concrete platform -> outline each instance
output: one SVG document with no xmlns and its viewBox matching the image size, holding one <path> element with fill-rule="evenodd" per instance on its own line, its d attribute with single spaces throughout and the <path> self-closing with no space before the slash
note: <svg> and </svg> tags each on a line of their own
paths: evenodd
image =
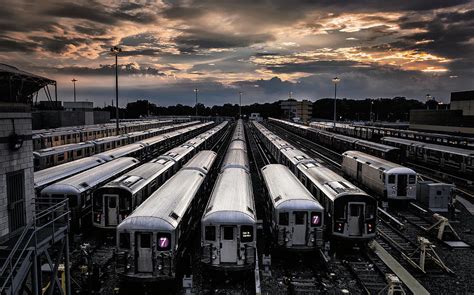
<svg viewBox="0 0 474 295">
<path fill-rule="evenodd" d="M 397 261 L 376 241 L 372 241 L 369 245 L 374 252 L 393 272 L 408 288 L 413 294 L 421 295 L 425 295 L 430 294 L 401 264 Z"/>
</svg>

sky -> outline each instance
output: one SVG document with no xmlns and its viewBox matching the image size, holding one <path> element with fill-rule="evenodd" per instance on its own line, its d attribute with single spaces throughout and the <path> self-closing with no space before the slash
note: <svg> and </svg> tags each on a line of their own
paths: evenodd
<svg viewBox="0 0 474 295">
<path fill-rule="evenodd" d="M 198 88 L 198 100 L 206 105 L 237 103 L 241 91 L 243 104 L 270 102 L 287 98 L 290 91 L 295 99 L 315 99 L 334 96 L 333 76 L 339 77 L 337 96 L 357 99 L 401 96 L 424 100 L 427 93 L 443 102 L 449 102 L 450 92 L 474 89 L 474 1 L 458 0 L 384 0 L 287 0 L 185 0 L 181 1 L 151 0 L 124 1 L 120 0 L 97 1 L 69 0 L 0 0 L 2 11 L 0 21 L 0 62 L 56 80 L 58 84 L 58 100 L 73 100 L 73 78 L 77 79 L 77 99 L 92 101 L 98 106 L 111 103 L 115 96 L 114 58 L 110 53 L 110 48 L 118 44 L 123 50 L 119 57 L 119 105 L 139 99 L 147 99 L 159 105 L 194 104 L 194 89 Z"/>
</svg>

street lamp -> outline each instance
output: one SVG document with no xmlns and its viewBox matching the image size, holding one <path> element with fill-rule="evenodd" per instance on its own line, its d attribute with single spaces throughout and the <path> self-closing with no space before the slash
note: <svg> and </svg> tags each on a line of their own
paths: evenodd
<svg viewBox="0 0 474 295">
<path fill-rule="evenodd" d="M 242 92 L 240 90 L 239 93 L 239 118 L 242 118 L 241 109 L 242 96 Z"/>
<path fill-rule="evenodd" d="M 198 104 L 198 93 L 199 89 L 197 88 L 194 89 L 195 95 L 195 114 L 196 118 L 198 115 L 198 108 L 197 110 Z"/>
<path fill-rule="evenodd" d="M 372 110 L 374 102 L 375 101 L 371 100 L 370 109 L 370 117 L 369 119 L 372 123 L 373 121 Z"/>
<path fill-rule="evenodd" d="M 76 87 L 75 85 L 78 80 L 77 81 L 74 77 L 71 81 L 73 82 L 73 87 L 74 91 L 73 89 L 74 97 L 74 102 L 76 102 Z"/>
<path fill-rule="evenodd" d="M 337 89 L 337 83 L 340 82 L 340 78 L 336 77 L 332 79 L 332 81 L 334 84 L 335 89 L 334 100 L 334 105 L 333 122 L 333 127 L 335 130 L 336 126 L 336 107 Z"/>
<path fill-rule="evenodd" d="M 118 56 L 122 51 L 121 47 L 115 46 L 111 48 L 111 52 L 114 56 L 115 55 L 115 82 L 116 102 L 116 135 L 119 135 L 119 118 L 118 99 Z"/>
</svg>

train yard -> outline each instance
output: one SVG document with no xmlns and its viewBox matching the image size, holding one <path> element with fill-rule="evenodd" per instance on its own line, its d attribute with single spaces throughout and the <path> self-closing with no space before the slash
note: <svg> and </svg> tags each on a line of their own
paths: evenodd
<svg viewBox="0 0 474 295">
<path fill-rule="evenodd" d="M 71 288 L 75 294 L 409 294 L 467 294 L 472 292 L 474 254 L 472 249 L 474 218 L 455 198 L 474 203 L 472 183 L 472 159 L 467 152 L 460 157 L 444 156 L 434 174 L 433 161 L 424 165 L 420 158 L 410 158 L 410 149 L 390 142 L 402 142 L 407 139 L 392 137 L 395 131 L 387 129 L 379 136 L 365 138 L 333 133 L 324 125 L 306 126 L 270 118 L 264 123 L 238 121 L 221 123 L 192 121 L 187 123 L 167 121 L 123 124 L 125 134 L 118 137 L 106 130 L 96 134 L 81 130 L 58 130 L 58 139 L 44 131 L 35 135 L 38 148 L 35 154 L 38 169 L 35 173 L 35 192 L 39 200 L 68 199 L 70 212 Z M 455 186 L 442 212 L 435 213 L 417 199 L 417 183 L 426 180 L 452 182 Z M 459 154 L 464 139 L 457 138 L 445 152 Z M 423 143 L 418 151 L 435 147 Z M 76 141 L 60 143 L 62 138 Z"/>
</svg>

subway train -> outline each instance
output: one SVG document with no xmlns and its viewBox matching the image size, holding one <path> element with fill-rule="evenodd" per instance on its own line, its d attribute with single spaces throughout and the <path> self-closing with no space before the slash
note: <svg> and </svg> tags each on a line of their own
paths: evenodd
<svg viewBox="0 0 474 295">
<path fill-rule="evenodd" d="M 474 138 L 462 136 L 447 134 L 410 130 L 395 128 L 390 128 L 384 127 L 342 123 L 336 123 L 336 128 L 334 129 L 332 122 L 311 122 L 308 126 L 318 129 L 334 132 L 359 138 L 379 142 L 382 137 L 393 137 L 424 142 L 428 143 L 452 146 L 462 148 L 474 148 Z"/>
<path fill-rule="evenodd" d="M 62 180 L 47 187 L 42 190 L 39 198 L 50 201 L 68 199 L 69 201 L 69 208 L 71 212 L 71 225 L 73 230 L 77 230 L 87 225 L 91 225 L 91 215 L 92 195 L 95 189 L 103 185 L 112 179 L 121 175 L 132 169 L 139 164 L 138 160 L 132 157 L 122 157 L 93 168 Z"/>
<path fill-rule="evenodd" d="M 177 130 L 156 136 L 137 143 L 130 144 L 88 157 L 34 172 L 34 182 L 35 192 L 38 196 L 42 189 L 56 182 L 105 163 L 121 157 L 133 157 L 142 162 L 157 156 L 166 149 L 171 148 L 197 133 L 201 132 L 214 123 L 208 122 Z"/>
<path fill-rule="evenodd" d="M 52 129 L 47 129 L 33 130 L 33 134 L 32 138 L 33 144 L 33 150 L 37 150 L 54 147 L 62 145 L 84 142 L 98 139 L 99 138 L 116 135 L 116 123 L 107 123 L 105 124 L 100 124 L 80 126 L 71 126 Z M 142 121 L 120 122 L 119 129 L 121 134 L 161 127 L 165 125 L 173 124 L 173 120 L 140 120 Z"/>
<path fill-rule="evenodd" d="M 263 143 L 277 161 L 282 164 L 287 166 L 325 209 L 325 226 L 327 234 L 331 237 L 337 239 L 342 239 L 353 243 L 366 242 L 373 239 L 376 234 L 376 218 L 377 200 L 342 177 L 314 160 L 307 155 L 279 137 L 267 129 L 259 123 L 254 122 L 257 133 Z M 278 150 L 278 146 L 285 147 Z"/>
<path fill-rule="evenodd" d="M 191 237 L 194 231 L 198 229 L 199 221 L 206 203 L 209 191 L 208 185 L 217 153 L 210 151 L 201 151 L 196 155 L 180 170 L 147 199 L 117 226 L 117 248 L 118 252 L 117 271 L 121 277 L 128 280 L 142 281 L 150 281 L 174 279 L 180 274 L 176 266 L 183 265 L 183 259 L 187 259 L 186 250 L 192 247 Z"/>
<path fill-rule="evenodd" d="M 465 149 L 440 145 L 424 143 L 416 141 L 391 137 L 383 137 L 381 140 L 382 143 L 400 148 L 404 157 L 407 161 L 431 167 L 436 170 L 439 170 L 451 173 L 472 181 L 474 178 L 474 150 Z"/>
<path fill-rule="evenodd" d="M 234 147 L 228 150 L 221 166 L 221 170 L 215 184 L 201 220 L 201 260 L 204 265 L 216 270 L 241 270 L 253 268 L 255 264 L 256 246 L 256 225 L 257 221 L 252 184 L 248 163 L 247 147 L 242 120 L 238 120 L 231 141 Z M 234 144 L 240 141 L 242 144 Z"/>
<path fill-rule="evenodd" d="M 389 145 L 373 142 L 331 132 L 317 129 L 307 126 L 279 119 L 269 118 L 269 122 L 282 127 L 308 139 L 318 143 L 341 153 L 350 150 L 358 150 L 390 161 L 397 162 L 401 161 L 399 148 Z"/>
<path fill-rule="evenodd" d="M 34 158 L 34 169 L 36 171 L 65 163 L 86 157 L 137 142 L 152 138 L 167 132 L 191 126 L 199 123 L 199 121 L 190 122 L 160 127 L 143 131 L 131 132 L 133 133 L 114 136 L 104 137 L 90 141 L 76 143 L 72 143 L 38 150 L 33 152 Z"/>
<path fill-rule="evenodd" d="M 414 170 L 358 151 L 347 151 L 343 153 L 343 158 L 341 167 L 344 174 L 350 177 L 359 183 L 368 188 L 379 196 L 385 201 L 390 200 L 416 200 L 417 174 Z"/>
<path fill-rule="evenodd" d="M 217 126 L 187 141 L 181 145 L 146 163 L 125 174 L 101 187 L 94 192 L 93 199 L 93 226 L 100 228 L 106 228 L 113 229 L 144 201 L 172 176 L 190 159 L 199 151 L 205 149 L 215 143 L 226 129 L 228 122 L 226 121 Z"/>
<path fill-rule="evenodd" d="M 312 250 L 321 248 L 323 241 L 324 219 L 324 209 L 292 172 L 286 166 L 279 164 L 271 164 L 265 166 L 260 170 L 265 184 L 264 188 L 269 211 L 272 219 L 270 228 L 273 238 L 274 244 L 283 249 L 298 250 Z"/>
</svg>

